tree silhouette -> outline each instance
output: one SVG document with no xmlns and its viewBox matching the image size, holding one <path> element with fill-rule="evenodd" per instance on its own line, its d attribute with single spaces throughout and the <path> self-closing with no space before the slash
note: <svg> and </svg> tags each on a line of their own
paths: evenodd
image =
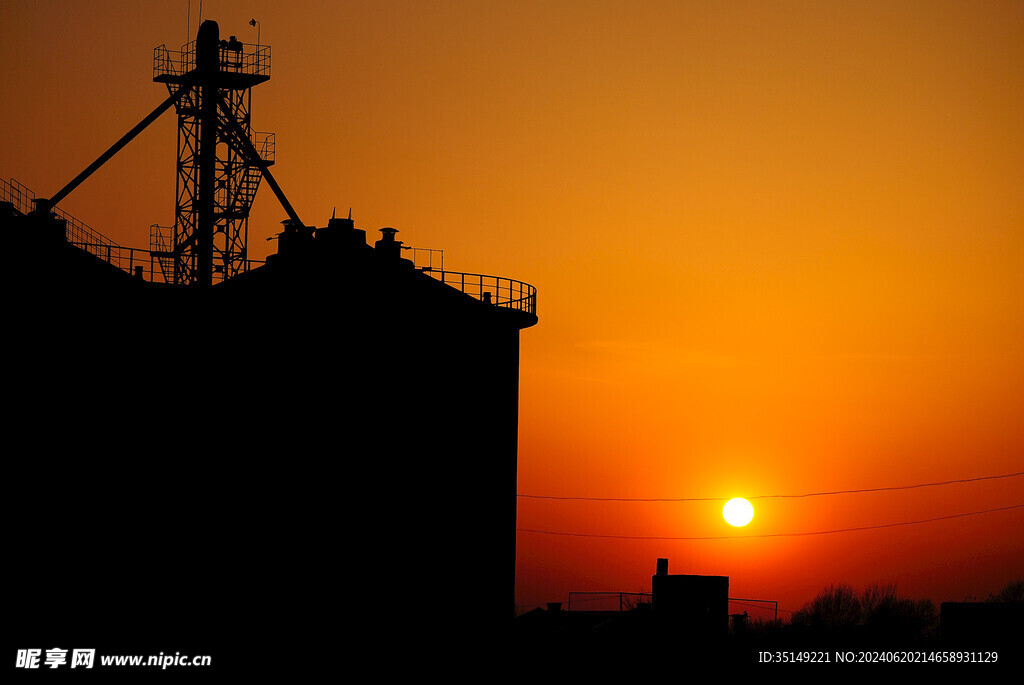
<svg viewBox="0 0 1024 685">
<path fill-rule="evenodd" d="M 857 624 L 861 617 L 861 604 L 852 587 L 845 583 L 837 585 L 830 585 L 825 588 L 809 603 L 793 614 L 792 623 L 799 625 L 804 625 L 817 629 L 835 629 L 851 627 Z"/>
<path fill-rule="evenodd" d="M 1010 582 L 1000 590 L 1000 592 L 989 597 L 988 602 L 997 602 L 1024 603 L 1024 579 L 1018 579 Z"/>
<path fill-rule="evenodd" d="M 875 632 L 908 638 L 922 635 L 935 624 L 936 616 L 935 608 L 930 599 L 916 600 L 897 597 L 895 584 L 891 583 L 886 584 L 876 583 L 865 588 L 861 600 L 862 622 Z"/>
</svg>

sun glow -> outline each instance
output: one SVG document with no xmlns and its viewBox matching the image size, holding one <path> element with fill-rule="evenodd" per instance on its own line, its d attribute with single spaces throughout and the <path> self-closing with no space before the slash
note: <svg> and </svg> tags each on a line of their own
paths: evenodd
<svg viewBox="0 0 1024 685">
<path fill-rule="evenodd" d="M 728 501 L 723 508 L 723 516 L 728 523 L 735 527 L 741 527 L 746 525 L 753 519 L 754 511 L 750 502 L 742 498 L 735 498 Z"/>
</svg>

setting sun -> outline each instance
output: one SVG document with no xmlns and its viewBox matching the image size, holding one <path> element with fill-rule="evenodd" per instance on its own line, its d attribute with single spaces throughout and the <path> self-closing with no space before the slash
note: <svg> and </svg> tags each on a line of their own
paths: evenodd
<svg viewBox="0 0 1024 685">
<path fill-rule="evenodd" d="M 728 501 L 723 508 L 723 516 L 730 525 L 737 527 L 741 527 L 746 525 L 752 520 L 754 512 L 753 508 L 750 502 L 742 498 L 735 498 Z"/>
</svg>

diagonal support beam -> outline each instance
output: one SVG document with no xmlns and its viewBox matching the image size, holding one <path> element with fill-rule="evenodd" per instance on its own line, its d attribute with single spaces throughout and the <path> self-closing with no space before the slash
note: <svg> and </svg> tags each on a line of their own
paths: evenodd
<svg viewBox="0 0 1024 685">
<path fill-rule="evenodd" d="M 74 190 L 106 162 L 181 98 L 186 91 L 191 88 L 191 84 L 185 84 L 173 93 L 146 117 L 114 144 L 88 167 L 51 198 L 37 203 L 37 210 L 46 213 Z"/>
<path fill-rule="evenodd" d="M 300 226 L 304 225 L 270 172 L 269 167 L 259 154 L 249 137 L 235 119 L 233 114 L 219 93 L 217 99 L 218 104 L 224 114 L 224 121 L 238 140 L 243 150 L 251 163 L 258 167 L 291 220 Z"/>
</svg>

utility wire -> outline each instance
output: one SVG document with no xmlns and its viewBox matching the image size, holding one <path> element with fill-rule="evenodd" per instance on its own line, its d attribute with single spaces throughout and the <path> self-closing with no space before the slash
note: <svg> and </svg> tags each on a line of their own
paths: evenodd
<svg viewBox="0 0 1024 685">
<path fill-rule="evenodd" d="M 1024 475 L 1024 471 L 1014 473 L 944 481 L 897 486 L 830 491 L 817 492 L 798 494 L 775 494 L 750 496 L 745 499 L 794 498 L 804 498 L 818 496 L 904 490 L 990 480 L 1018 477 Z M 555 496 L 524 494 L 517 494 L 518 498 L 558 500 L 611 501 L 630 502 L 692 502 L 725 501 L 732 498 L 726 497 L 678 498 L 637 498 Z"/>
<path fill-rule="evenodd" d="M 612 535 L 577 533 L 532 529 L 516 528 L 517 532 L 562 536 L 615 539 L 648 540 L 668 540 L 687 541 L 764 538 L 812 536 L 913 525 L 978 515 L 1021 508 L 1024 504 L 1016 505 L 918 520 L 821 531 L 790 533 L 758 534 L 748 535 L 713 536 L 676 537 L 668 536 L 644 536 Z"/>
</svg>

